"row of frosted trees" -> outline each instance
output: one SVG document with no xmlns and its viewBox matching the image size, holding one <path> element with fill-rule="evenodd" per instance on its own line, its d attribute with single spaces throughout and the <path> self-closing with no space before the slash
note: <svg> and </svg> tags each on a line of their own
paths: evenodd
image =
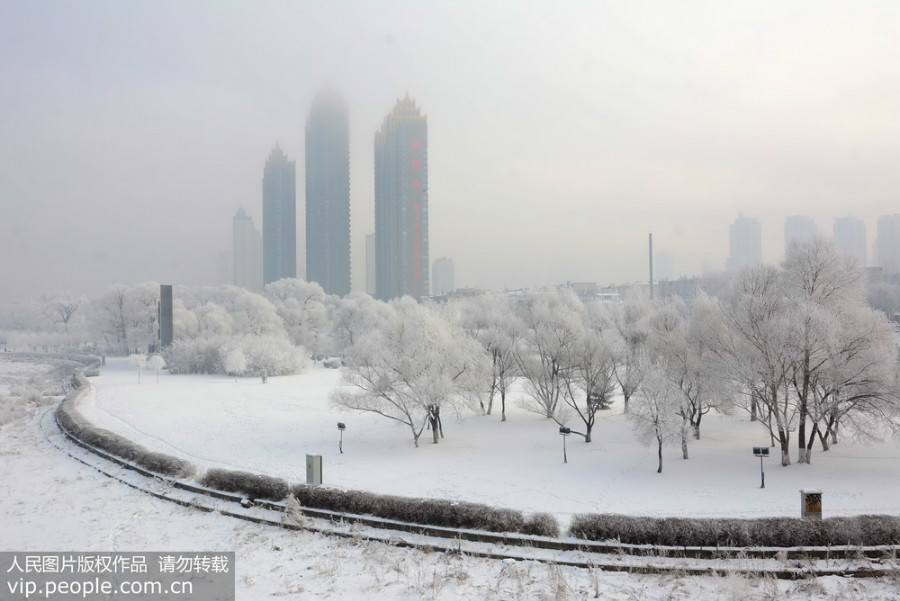
<svg viewBox="0 0 900 601">
<path fill-rule="evenodd" d="M 690 440 L 700 438 L 702 419 L 711 412 L 745 411 L 768 431 L 786 466 L 796 443 L 798 462 L 807 462 L 817 441 L 824 450 L 843 436 L 879 436 L 900 424 L 897 339 L 885 315 L 866 304 L 864 272 L 840 256 L 822 239 L 795 246 L 782 266 L 761 266 L 740 273 L 727 296 L 717 299 L 701 295 L 686 303 L 676 297 L 654 302 L 637 294 L 615 303 L 583 300 L 567 290 L 552 289 L 523 295 L 489 294 L 437 304 L 402 298 L 386 304 L 359 293 L 342 298 L 326 296 L 319 285 L 289 278 L 268 285 L 262 296 L 234 287 L 175 289 L 175 343 L 165 354 L 172 373 L 295 374 L 313 358 L 341 356 L 345 362 L 344 385 L 333 393 L 333 402 L 351 409 L 376 413 L 406 425 L 416 445 L 427 428 L 436 444 L 444 435 L 443 414 L 473 411 L 506 418 L 511 389 L 521 406 L 569 428 L 590 443 L 598 415 L 616 400 L 643 438 L 658 445 L 661 471 L 663 443 L 677 443 L 686 459 Z M 102 353 L 144 353 L 156 340 L 159 285 L 150 283 L 115 287 L 91 301 L 52 294 L 25 309 L 4 313 L 2 327 L 17 331 L 21 341 L 95 345 Z"/>
</svg>

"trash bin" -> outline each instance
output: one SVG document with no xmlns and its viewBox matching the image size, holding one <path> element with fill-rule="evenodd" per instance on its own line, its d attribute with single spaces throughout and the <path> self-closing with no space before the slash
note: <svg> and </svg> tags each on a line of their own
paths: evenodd
<svg viewBox="0 0 900 601">
<path fill-rule="evenodd" d="M 801 517 L 804 519 L 822 519 L 822 490 L 801 490 Z"/>
</svg>

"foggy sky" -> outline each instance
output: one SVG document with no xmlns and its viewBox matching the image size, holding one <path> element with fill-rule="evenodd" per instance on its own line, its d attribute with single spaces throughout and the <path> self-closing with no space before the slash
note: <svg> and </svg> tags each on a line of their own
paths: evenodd
<svg viewBox="0 0 900 601">
<path fill-rule="evenodd" d="M 430 257 L 452 256 L 458 285 L 501 289 L 571 281 L 622 282 L 646 279 L 647 233 L 653 232 L 655 249 L 670 254 L 677 274 L 723 269 L 728 250 L 728 226 L 740 212 L 762 221 L 764 260 L 782 259 L 784 217 L 809 214 L 829 236 L 835 216 L 857 215 L 867 223 L 870 251 L 878 215 L 900 212 L 900 4 L 896 2 L 446 2 L 55 2 L 8 0 L 0 3 L 0 301 L 64 290 L 95 295 L 113 284 L 151 280 L 184 285 L 216 284 L 218 253 L 230 252 L 232 215 L 242 206 L 261 227 L 261 183 L 264 161 L 277 142 L 297 165 L 298 232 L 303 232 L 303 131 L 311 100 L 327 84 L 342 93 L 350 111 L 353 286 L 364 289 L 364 236 L 373 231 L 373 135 L 398 98 L 408 92 L 429 119 Z M 305 265 L 303 235 L 298 235 L 298 267 Z"/>
</svg>

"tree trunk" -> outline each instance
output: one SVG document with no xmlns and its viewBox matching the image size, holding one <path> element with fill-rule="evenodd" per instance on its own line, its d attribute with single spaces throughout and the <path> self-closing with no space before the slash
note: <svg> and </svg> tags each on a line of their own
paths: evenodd
<svg viewBox="0 0 900 601">
<path fill-rule="evenodd" d="M 751 414 L 750 421 L 754 422 L 758 420 L 758 414 L 757 416 L 758 408 L 758 404 L 757 397 L 754 392 L 751 396 L 751 406 L 750 410 Z"/>
<path fill-rule="evenodd" d="M 657 435 L 658 445 L 658 466 L 657 473 L 662 473 L 663 467 L 663 457 L 662 450 L 663 442 L 661 437 Z"/>
<path fill-rule="evenodd" d="M 501 421 L 504 422 L 506 421 L 506 392 L 504 388 L 501 392 Z"/>
<path fill-rule="evenodd" d="M 688 433 L 690 429 L 690 425 L 689 421 L 684 417 L 681 430 L 681 440 L 682 456 L 684 460 L 689 459 L 688 447 L 687 443 L 688 439 Z"/>
<path fill-rule="evenodd" d="M 779 439 L 782 457 L 781 462 L 782 466 L 789 466 L 791 463 L 789 451 L 789 438 L 784 430 L 779 429 Z"/>
</svg>

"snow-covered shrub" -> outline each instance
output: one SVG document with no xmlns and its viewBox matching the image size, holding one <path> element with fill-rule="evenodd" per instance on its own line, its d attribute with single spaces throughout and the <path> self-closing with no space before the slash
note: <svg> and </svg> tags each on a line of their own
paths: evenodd
<svg viewBox="0 0 900 601">
<path fill-rule="evenodd" d="M 546 513 L 534 513 L 527 517 L 521 531 L 524 534 L 555 538 L 559 536 L 560 530 L 558 522 L 552 514 Z"/>
<path fill-rule="evenodd" d="M 174 342 L 164 350 L 163 355 L 170 373 L 175 374 L 205 374 L 224 373 L 221 363 L 220 351 L 221 345 L 214 339 L 194 339 L 192 340 L 179 340 Z"/>
<path fill-rule="evenodd" d="M 309 365 L 304 349 L 293 345 L 282 335 L 269 335 L 255 336 L 246 336 L 218 336 L 200 339 L 176 341 L 165 350 L 164 354 L 169 371 L 174 374 L 196 373 L 207 374 L 254 375 L 264 372 L 271 376 L 297 374 Z M 243 369 L 237 370 L 239 366 L 236 361 L 228 361 L 229 357 L 234 360 L 240 354 L 244 359 Z"/>
<path fill-rule="evenodd" d="M 330 488 L 300 484 L 291 488 L 291 492 L 302 506 L 354 514 L 371 515 L 382 518 L 417 524 L 498 532 L 523 532 L 525 524 L 524 516 L 520 511 L 491 507 L 486 505 L 438 499 L 422 499 L 376 494 L 358 491 L 341 491 Z"/>
<path fill-rule="evenodd" d="M 18 402 L 13 398 L 0 395 L 0 426 L 10 423 L 24 417 L 27 413 L 23 404 Z"/>
<path fill-rule="evenodd" d="M 586 540 L 605 541 L 614 540 L 627 544 L 703 547 L 796 547 L 854 545 L 892 545 L 900 543 L 900 517 L 883 515 L 830 518 L 823 520 L 791 518 L 719 519 L 654 518 L 608 514 L 577 514 L 572 519 L 569 530 L 570 535 Z"/>
<path fill-rule="evenodd" d="M 288 484 L 285 480 L 264 475 L 247 472 L 227 470 L 215 468 L 207 471 L 199 481 L 201 485 L 228 492 L 242 493 L 252 499 L 263 499 L 275 501 L 280 501 L 286 498 L 289 494 Z"/>
<path fill-rule="evenodd" d="M 235 341 L 243 351 L 247 362 L 246 373 L 255 374 L 265 371 L 269 376 L 297 374 L 304 370 L 309 364 L 306 355 L 306 351 L 301 347 L 294 345 L 283 336 L 246 336 Z"/>
</svg>

